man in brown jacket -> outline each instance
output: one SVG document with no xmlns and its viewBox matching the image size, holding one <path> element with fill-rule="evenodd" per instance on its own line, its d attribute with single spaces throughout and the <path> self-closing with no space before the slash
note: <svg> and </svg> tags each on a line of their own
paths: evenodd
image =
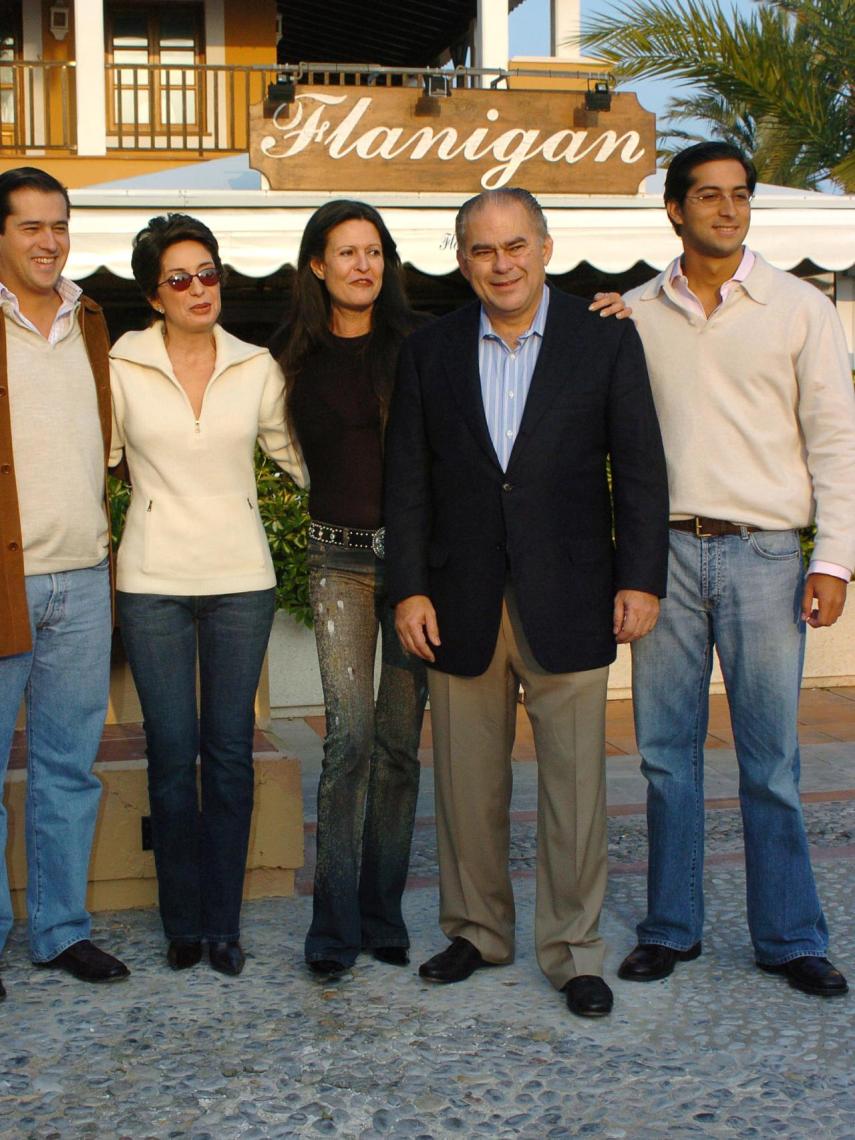
<svg viewBox="0 0 855 1140">
<path fill-rule="evenodd" d="M 102 785 L 92 771 L 107 707 L 111 623 L 108 516 L 106 511 L 105 478 L 110 435 L 109 338 L 101 310 L 61 274 L 69 253 L 69 195 L 55 178 L 36 168 L 22 167 L 0 174 L 0 605 L 0 779 L 5 775 L 17 714 L 25 699 L 27 718 L 27 794 L 25 832 L 28 864 L 27 908 L 31 952 L 35 964 L 60 968 L 85 981 L 116 980 L 130 973 L 122 963 L 92 944 L 85 900 L 89 858 Z M 5 862 L 0 859 L 0 947 L 5 941 L 13 920 Z M 0 843 L 5 850 L 7 813 L 0 805 Z"/>
</svg>

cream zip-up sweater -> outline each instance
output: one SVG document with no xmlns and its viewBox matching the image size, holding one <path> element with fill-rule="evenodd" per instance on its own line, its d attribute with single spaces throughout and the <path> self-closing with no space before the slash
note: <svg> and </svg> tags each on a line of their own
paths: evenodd
<svg viewBox="0 0 855 1140">
<path fill-rule="evenodd" d="M 133 485 L 132 498 L 118 554 L 117 587 L 124 592 L 199 595 L 242 592 L 272 587 L 276 580 L 257 503 L 254 461 L 255 441 L 302 486 L 307 481 L 299 452 L 286 430 L 284 415 L 284 380 L 280 369 L 267 350 L 241 341 L 218 326 L 214 329 L 216 361 L 198 420 L 171 366 L 159 323 L 144 331 L 126 333 L 114 345 L 110 358 L 114 417 L 110 463 L 114 466 L 125 452 Z"/>
<path fill-rule="evenodd" d="M 845 337 L 833 305 L 813 286 L 771 266 L 758 254 L 747 279 L 734 285 L 723 304 L 706 320 L 688 309 L 671 282 L 673 264 L 650 282 L 625 294 L 642 339 L 666 454 L 672 520 L 699 515 L 776 530 L 803 527 L 815 519 L 818 528 L 814 558 L 852 570 L 855 565 L 855 399 Z"/>
</svg>

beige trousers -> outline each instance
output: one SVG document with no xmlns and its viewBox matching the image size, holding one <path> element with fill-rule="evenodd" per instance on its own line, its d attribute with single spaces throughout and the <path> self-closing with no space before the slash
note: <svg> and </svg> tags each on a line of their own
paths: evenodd
<svg viewBox="0 0 855 1140">
<path fill-rule="evenodd" d="M 538 767 L 538 801 L 535 941 L 539 967 L 557 990 L 577 975 L 602 975 L 604 945 L 597 929 L 608 877 L 605 796 L 605 710 L 608 667 L 568 674 L 551 674 L 537 664 L 524 636 L 512 591 L 506 592 L 495 653 L 487 671 L 476 678 L 462 677 L 429 670 L 440 882 L 440 926 L 449 938 L 461 936 L 473 943 L 488 962 L 502 964 L 513 960 L 515 909 L 508 866 L 512 780 L 511 754 L 514 739 L 518 680 L 524 684 L 527 712 L 532 723 Z"/>
</svg>

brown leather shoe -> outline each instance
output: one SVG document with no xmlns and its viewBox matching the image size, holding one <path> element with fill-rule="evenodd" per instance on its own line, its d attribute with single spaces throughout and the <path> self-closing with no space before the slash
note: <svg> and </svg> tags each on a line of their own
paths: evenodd
<svg viewBox="0 0 855 1140">
<path fill-rule="evenodd" d="M 568 1007 L 571 1012 L 578 1016 L 595 1018 L 606 1016 L 611 1013 L 613 1006 L 613 993 L 602 977 L 590 975 L 580 975 L 568 981 L 562 989 L 566 997 Z"/>
<path fill-rule="evenodd" d="M 623 961 L 618 970 L 618 977 L 624 980 L 645 982 L 663 979 L 672 973 L 677 962 L 694 961 L 701 953 L 703 945 L 699 942 L 686 950 L 677 950 L 669 947 L 653 944 L 638 944 Z"/>
<path fill-rule="evenodd" d="M 778 965 L 771 965 L 757 962 L 758 967 L 766 972 L 785 975 L 790 985 L 804 993 L 816 996 L 829 997 L 844 996 L 848 991 L 848 984 L 841 972 L 825 957 L 813 956 L 802 956 Z"/>
<path fill-rule="evenodd" d="M 488 965 L 474 945 L 463 937 L 455 937 L 446 949 L 428 960 L 419 967 L 419 974 L 423 979 L 444 984 L 454 983 L 467 979 L 475 970 Z"/>
<path fill-rule="evenodd" d="M 123 980 L 130 975 L 129 969 L 118 959 L 100 949 L 87 939 L 76 942 L 53 959 L 36 965 L 48 968 L 58 968 L 66 971 L 79 980 L 96 983 Z"/>
</svg>

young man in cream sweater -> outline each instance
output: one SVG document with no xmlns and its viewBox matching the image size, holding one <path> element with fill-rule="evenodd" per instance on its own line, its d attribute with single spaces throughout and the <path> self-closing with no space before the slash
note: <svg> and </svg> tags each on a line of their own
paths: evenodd
<svg viewBox="0 0 855 1140">
<path fill-rule="evenodd" d="M 69 253 L 68 196 L 60 182 L 37 168 L 23 167 L 0 174 L 0 587 L 0 782 L 5 774 L 17 714 L 24 699 L 27 711 L 27 794 L 25 832 L 28 864 L 27 908 L 31 952 L 35 964 L 63 969 L 82 980 L 95 982 L 122 979 L 130 973 L 122 963 L 92 944 L 85 902 L 89 859 L 102 785 L 92 771 L 107 707 L 111 622 L 105 476 L 110 437 L 109 340 L 101 310 L 61 274 Z M 0 857 L 0 947 L 13 924 L 5 861 Z M 6 849 L 6 812 L 0 805 L 0 853 Z"/>
<path fill-rule="evenodd" d="M 668 466 L 671 534 L 667 596 L 654 632 L 632 645 L 635 724 L 648 790 L 648 914 L 638 926 L 638 944 L 618 969 L 620 978 L 653 981 L 700 954 L 703 923 L 703 746 L 707 728 L 709 680 L 716 646 L 726 684 L 739 769 L 745 849 L 748 922 L 757 966 L 806 993 L 830 998 L 847 993 L 846 979 L 827 959 L 828 931 L 815 886 L 798 792 L 799 761 L 797 715 L 806 626 L 831 626 L 841 615 L 855 558 L 855 402 L 845 337 L 833 307 L 812 285 L 773 268 L 744 245 L 756 179 L 755 169 L 735 146 L 703 142 L 676 155 L 666 175 L 665 205 L 684 252 L 656 279 L 627 294 L 645 350 Z M 806 577 L 803 570 L 798 529 L 814 521 L 817 526 L 816 544 Z"/>
</svg>

